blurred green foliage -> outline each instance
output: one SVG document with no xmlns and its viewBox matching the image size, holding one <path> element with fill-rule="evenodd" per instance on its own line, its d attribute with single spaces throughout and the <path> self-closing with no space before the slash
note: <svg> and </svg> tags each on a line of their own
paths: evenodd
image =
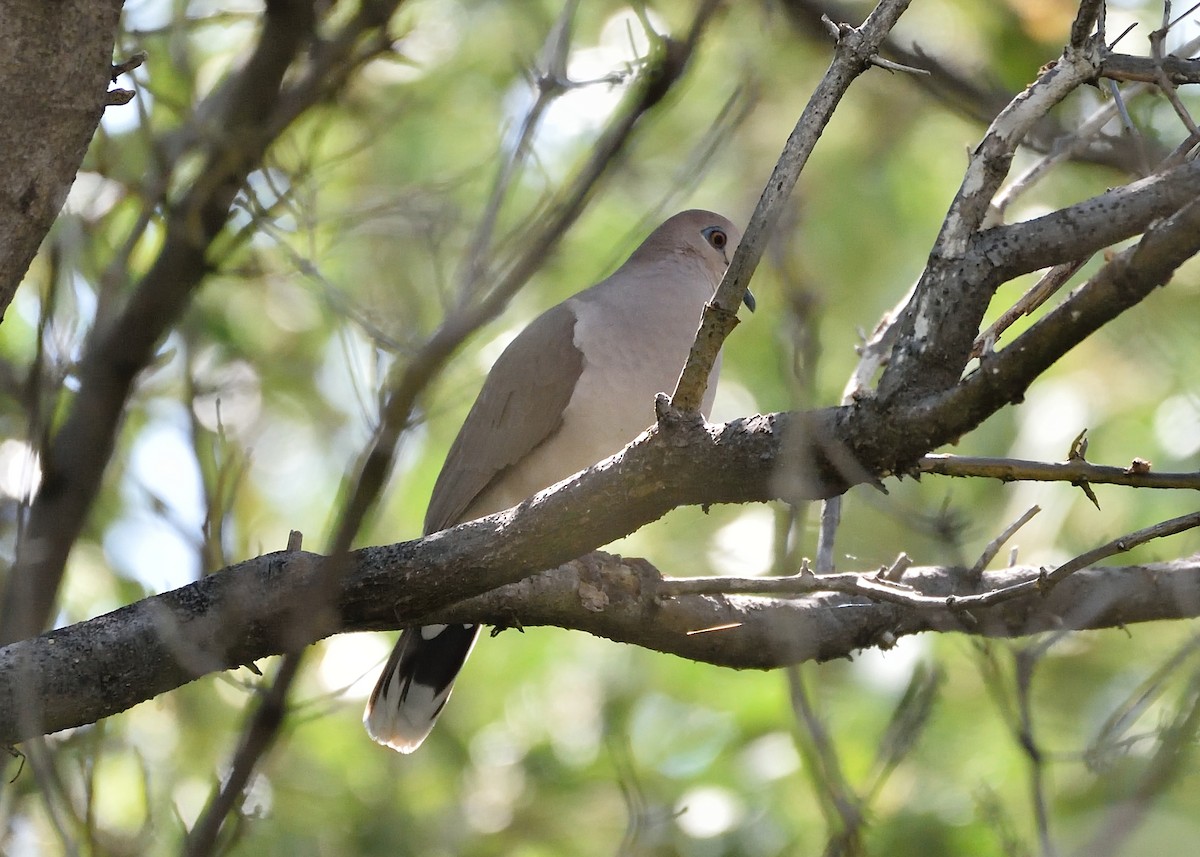
<svg viewBox="0 0 1200 857">
<path fill-rule="evenodd" d="M 372 62 L 337 101 L 310 111 L 287 132 L 239 199 L 214 272 L 138 387 L 101 500 L 70 563 L 59 622 L 80 620 L 286 543 L 291 528 L 322 549 L 342 480 L 370 435 L 383 376 L 417 347 L 454 303 L 457 270 L 503 152 L 532 98 L 528 75 L 560 10 L 557 1 L 416 0 L 401 7 L 395 56 Z M 783 674 L 730 672 L 550 628 L 483 640 L 438 728 L 418 754 L 404 758 L 372 745 L 358 724 L 364 695 L 388 645 L 379 634 L 326 640 L 293 693 L 285 731 L 256 776 L 227 844 L 231 855 L 818 855 L 836 830 Z M 1035 641 L 1003 642 L 926 635 L 886 652 L 800 670 L 849 788 L 863 789 L 910 675 L 936 666 L 942 675 L 928 719 L 864 811 L 863 854 L 1038 854 L 1033 773 L 1020 737 L 1023 704 L 1040 751 L 1051 837 L 1065 849 L 1087 844 L 1142 779 L 1196 667 L 1191 625 L 1180 623 L 1066 637 L 1038 657 L 1023 701 L 1015 664 Z M 860 339 L 917 277 L 980 129 L 902 76 L 874 69 L 853 87 L 803 175 L 793 213 L 752 284 L 761 308 L 730 338 L 716 418 L 838 402 Z M 650 115 L 576 227 L 499 320 L 473 336 L 422 400 L 383 503 L 359 542 L 386 543 L 416 536 L 445 450 L 499 347 L 534 314 L 606 274 L 662 216 L 682 207 L 711 207 L 745 223 L 784 140 L 829 59 L 829 45 L 799 34 L 772 3 L 729 6 L 710 25 L 684 82 Z M 36 414 L 21 396 L 0 398 L 2 435 L 20 443 L 46 429 L 69 394 L 81 339 L 149 265 L 163 235 L 152 211 L 146 230 L 134 231 L 170 135 L 245 52 L 256 30 L 256 4 L 142 2 L 130 3 L 117 54 L 147 50 L 134 104 L 109 110 L 74 195 L 0 329 L 0 357 L 18 368 L 45 361 Z M 244 670 L 202 680 L 98 725 L 47 739 L 58 780 L 18 775 L 0 799 L 5 854 L 174 854 L 231 756 L 260 678 Z M 1061 361 L 1020 405 L 996 415 L 957 446 L 962 453 L 1065 459 L 1070 439 L 1087 427 L 1092 460 L 1119 464 L 1141 455 L 1162 471 L 1198 468 L 1198 268 L 1188 265 L 1172 284 Z M 1100 511 L 1070 486 L 926 480 L 848 494 L 836 560 L 841 569 L 872 569 L 906 551 L 918 564 L 971 562 L 1003 526 L 1035 502 L 1045 511 L 1018 535 L 1022 561 L 1051 565 L 1113 536 L 1188 510 L 1186 497 L 1099 487 Z M 1073 4 L 944 0 L 915 4 L 900 31 L 974 77 L 1019 91 L 1062 47 Z M 771 567 L 774 517 L 737 507 L 680 510 L 614 547 L 650 559 L 668 573 L 762 573 Z M 622 90 L 601 82 L 573 90 L 552 106 L 529 167 L 512 187 L 499 218 L 501 237 L 529 219 L 584 155 Z M 580 4 L 568 70 L 580 80 L 626 70 L 645 50 L 640 23 L 625 5 L 606 1 Z M 1196 775 L 1185 768 L 1121 853 L 1172 849 L 1199 836 Z M 1126 178 L 1097 167 L 1065 165 L 1009 214 L 1025 217 L 1093 194 Z M 654 0 L 646 10 L 660 32 L 683 34 L 694 3 Z M 1136 103 L 1140 131 L 1175 142 L 1163 100 Z M 1147 703 L 1109 731 L 1103 725 L 1178 650 Z M 1181 556 L 1200 547 L 1195 535 L 1141 549 L 1129 561 Z M 1154 26 L 1158 9 L 1124 4 L 1110 11 L 1109 32 L 1135 16 Z M 813 553 L 817 509 L 807 510 L 792 538 L 801 554 Z M 1081 92 L 1060 109 L 1067 125 L 1099 97 Z M 191 181 L 187 163 L 174 165 L 168 196 Z M 1028 281 L 1002 288 L 994 312 L 1007 308 Z M 8 501 L 2 520 L 11 550 L 16 500 Z M 14 458 L 0 450 L 11 490 Z"/>
</svg>

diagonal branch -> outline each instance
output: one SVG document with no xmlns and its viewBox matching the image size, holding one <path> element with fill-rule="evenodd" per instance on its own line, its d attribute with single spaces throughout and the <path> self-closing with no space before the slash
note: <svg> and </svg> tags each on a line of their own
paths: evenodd
<svg viewBox="0 0 1200 857">
<path fill-rule="evenodd" d="M 749 283 L 808 158 L 836 108 L 854 80 L 870 67 L 880 45 L 909 4 L 909 0 L 883 0 L 860 28 L 840 27 L 834 59 L 809 100 L 789 137 L 746 228 L 745 233 L 714 297 L 705 308 L 698 333 L 671 399 L 671 405 L 676 411 L 695 412 L 702 400 L 711 368 L 724 341 L 737 323 L 736 311 L 748 289 Z"/>
<path fill-rule="evenodd" d="M 1069 43 L 1072 48 L 1083 48 L 1096 27 L 1098 23 L 1103 27 L 1104 0 L 1083 0 L 1072 24 Z"/>
<path fill-rule="evenodd" d="M 969 252 L 964 256 L 963 275 L 971 277 L 972 282 L 986 282 L 994 286 L 1022 274 L 1087 256 L 1142 232 L 1156 220 L 1173 214 L 1200 194 L 1200 161 L 1189 162 L 1106 192 L 1097 196 L 1033 219 L 980 231 L 972 240 Z"/>
<path fill-rule="evenodd" d="M 978 369 L 947 393 L 929 398 L 909 409 L 903 423 L 936 425 L 952 433 L 960 425 L 964 431 L 977 425 L 983 414 L 993 413 L 1008 402 L 1019 401 L 1030 384 L 1062 356 L 1102 327 L 1168 282 L 1177 268 L 1200 251 L 1200 201 L 1194 200 L 1147 231 L 1137 244 L 1119 253 L 1063 303 L 1043 317 L 1001 351 L 984 356 Z"/>
<path fill-rule="evenodd" d="M 900 347 L 896 349 L 879 383 L 879 395 L 885 399 L 899 398 L 910 401 L 927 393 L 950 389 L 960 377 L 992 293 L 989 280 L 961 282 L 958 273 L 960 260 L 969 253 L 972 240 L 982 227 L 996 193 L 1007 174 L 1017 148 L 1035 122 L 1080 85 L 1094 78 L 1100 63 L 1100 47 L 1093 42 L 1082 48 L 1071 47 L 998 115 L 971 156 L 962 183 L 949 208 L 930 254 L 929 264 L 919 280 L 900 326 Z"/>
</svg>

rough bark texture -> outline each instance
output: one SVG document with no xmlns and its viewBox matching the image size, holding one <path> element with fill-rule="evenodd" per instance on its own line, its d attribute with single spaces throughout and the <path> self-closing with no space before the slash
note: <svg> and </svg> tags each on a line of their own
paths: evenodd
<svg viewBox="0 0 1200 857">
<path fill-rule="evenodd" d="M 451 606 L 432 610 L 462 578 L 441 572 L 460 553 L 453 546 L 493 537 L 495 520 L 456 529 L 455 534 L 352 553 L 335 622 L 322 628 L 300 619 L 312 610 L 306 594 L 321 587 L 331 559 L 303 552 L 266 554 L 188 586 L 0 650 L 0 742 L 9 743 L 98 720 L 209 673 L 229 669 L 341 631 L 384 630 L 421 620 L 439 622 L 486 621 L 500 625 L 563 627 L 727 667 L 767 669 L 800 662 L 845 657 L 862 648 L 889 645 L 898 636 L 932 630 L 995 636 L 1018 636 L 1042 631 L 1118 627 L 1139 622 L 1200 616 L 1200 566 L 1196 559 L 1141 567 L 1088 569 L 1067 578 L 1047 595 L 1031 594 L 969 612 L 950 607 L 910 606 L 839 594 L 808 594 L 789 599 L 734 595 L 692 595 L 658 598 L 659 573 L 642 560 L 626 560 L 599 552 Z M 967 596 L 1037 578 L 1042 569 L 1021 566 L 975 577 L 962 568 L 910 568 L 902 581 L 915 592 L 933 597 Z M 470 580 L 515 578 L 513 569 L 495 565 L 466 576 Z"/>
<path fill-rule="evenodd" d="M 0 94 L 0 208 L 0 319 L 6 310 L 33 257 L 60 210 L 104 110 L 111 73 L 113 44 L 122 3 L 117 0 L 59 0 L 3 0 L 0 4 L 0 17 L 4 30 L 4 51 L 0 53 L 0 78 L 6 82 Z"/>
</svg>

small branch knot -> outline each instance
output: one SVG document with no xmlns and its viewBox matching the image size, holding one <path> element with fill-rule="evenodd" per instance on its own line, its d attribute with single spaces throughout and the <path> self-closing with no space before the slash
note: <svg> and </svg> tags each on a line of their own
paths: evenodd
<svg viewBox="0 0 1200 857">
<path fill-rule="evenodd" d="M 695 428 L 704 426 L 705 422 L 703 415 L 697 411 L 678 408 L 674 406 L 670 397 L 663 393 L 659 393 L 655 400 L 656 421 L 659 432 L 663 437 L 673 443 L 684 445 L 687 441 L 687 437 Z"/>
</svg>

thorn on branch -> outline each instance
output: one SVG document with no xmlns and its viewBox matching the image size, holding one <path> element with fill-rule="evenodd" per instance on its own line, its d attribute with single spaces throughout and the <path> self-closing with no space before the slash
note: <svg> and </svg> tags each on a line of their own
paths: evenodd
<svg viewBox="0 0 1200 857">
<path fill-rule="evenodd" d="M 881 650 L 885 651 L 894 648 L 899 640 L 897 636 L 892 630 L 885 630 L 880 633 L 874 641 L 874 645 Z"/>
<path fill-rule="evenodd" d="M 110 66 L 110 81 L 115 83 L 117 78 L 123 74 L 127 74 L 144 64 L 148 57 L 146 51 L 139 51 L 124 61 L 118 64 L 114 64 Z"/>
<path fill-rule="evenodd" d="M 26 759 L 25 754 L 14 746 L 8 745 L 3 748 L 12 757 L 19 760 L 19 765 L 17 771 L 9 781 L 10 785 L 15 782 L 23 771 Z"/>
<path fill-rule="evenodd" d="M 1068 462 L 1087 462 L 1087 428 L 1077 434 L 1074 441 L 1070 442 L 1070 450 L 1066 457 Z M 1093 506 L 1100 509 L 1100 502 L 1092 488 L 1091 484 L 1085 479 L 1074 479 L 1071 484 L 1084 493 L 1084 496 L 1091 500 Z"/>
<path fill-rule="evenodd" d="M 110 82 L 115 83 L 119 76 L 129 73 L 143 64 L 147 58 L 146 52 L 140 50 L 121 63 L 110 65 Z M 136 93 L 132 90 L 117 88 L 106 91 L 104 107 L 125 105 L 134 98 Z"/>
<path fill-rule="evenodd" d="M 1086 454 L 1089 442 L 1086 436 L 1088 429 L 1084 428 L 1071 444 L 1068 456 L 1068 462 L 1075 463 L 1086 462 Z M 1085 495 L 1099 511 L 1101 507 L 1095 494 L 1087 479 L 1072 480 L 1072 485 L 1081 489 Z"/>
<path fill-rule="evenodd" d="M 927 76 L 931 74 L 929 70 L 903 64 L 874 55 L 870 60 L 871 64 L 892 72 L 897 72 Z"/>
<path fill-rule="evenodd" d="M 1085 495 L 1093 504 L 1097 510 L 1102 510 L 1096 495 L 1088 482 L 1084 481 L 1072 482 L 1072 486 L 1080 488 Z"/>
<path fill-rule="evenodd" d="M 836 24 L 830 19 L 828 15 L 822 14 L 821 21 L 835 42 L 839 41 L 845 36 L 852 32 L 854 28 L 845 23 Z"/>
<path fill-rule="evenodd" d="M 135 96 L 135 91 L 123 89 L 117 89 L 107 90 L 104 103 L 104 107 L 123 105 L 129 103 Z"/>
<path fill-rule="evenodd" d="M 927 76 L 931 74 L 930 70 L 903 64 L 883 58 L 876 54 L 872 54 L 868 60 L 870 64 L 892 72 L 899 72 Z M 842 39 L 858 32 L 854 27 L 845 23 L 834 23 L 828 16 L 823 14 L 821 20 L 826 29 L 835 43 L 840 43 Z"/>
<path fill-rule="evenodd" d="M 510 617 L 506 622 L 494 624 L 488 633 L 489 638 L 495 638 L 505 631 L 510 630 L 515 630 L 521 634 L 525 634 L 525 629 L 522 623 L 515 617 Z M 585 609 L 591 609 L 585 604 Z"/>
<path fill-rule="evenodd" d="M 1069 450 L 1068 461 L 1075 462 L 1081 462 L 1086 461 L 1086 454 L 1089 442 L 1086 436 L 1088 429 L 1084 428 L 1075 438 L 1072 442 Z"/>
<path fill-rule="evenodd" d="M 1108 50 L 1111 50 L 1131 32 L 1138 26 L 1138 22 L 1135 21 L 1127 26 L 1112 42 L 1107 45 Z"/>
</svg>

